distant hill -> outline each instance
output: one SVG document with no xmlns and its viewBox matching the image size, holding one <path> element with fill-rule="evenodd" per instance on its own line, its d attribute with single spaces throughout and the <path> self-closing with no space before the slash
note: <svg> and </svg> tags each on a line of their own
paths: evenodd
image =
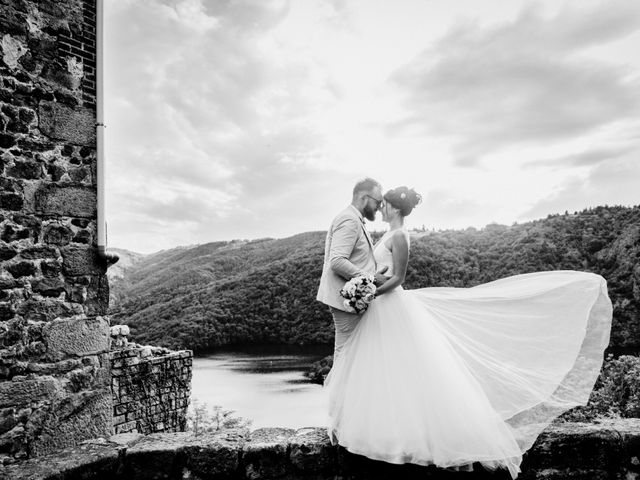
<svg viewBox="0 0 640 480">
<path fill-rule="evenodd" d="M 107 275 L 110 281 L 112 280 L 124 278 L 126 269 L 127 270 L 140 261 L 146 255 L 139 253 L 133 252 L 125 249 L 109 248 L 109 252 L 116 253 L 118 256 L 118 261 L 107 269 Z"/>
<path fill-rule="evenodd" d="M 118 255 L 118 261 L 107 269 L 107 275 L 110 285 L 114 285 L 120 282 L 120 289 L 110 289 L 110 305 L 118 304 L 120 300 L 117 296 L 116 292 L 125 290 L 123 285 L 127 280 L 125 279 L 126 273 L 130 268 L 144 258 L 144 256 L 146 255 L 124 249 L 113 248 L 109 248 L 109 253 L 114 253 Z"/>
<path fill-rule="evenodd" d="M 323 262 L 324 232 L 310 232 L 283 239 L 265 239 L 249 241 L 217 242 L 190 247 L 182 247 L 135 258 L 120 277 L 115 274 L 112 281 L 113 321 L 129 324 L 136 341 L 176 348 L 207 350 L 223 345 L 251 343 L 284 343 L 297 344 L 332 343 L 333 325 L 327 308 L 314 300 Z M 515 274 L 546 270 L 569 269 L 591 271 L 603 275 L 607 280 L 614 307 L 613 346 L 640 349 L 640 207 L 598 207 L 571 214 L 552 215 L 540 220 L 508 226 L 494 224 L 478 229 L 421 232 L 413 235 L 406 288 L 437 286 L 467 287 Z"/>
</svg>

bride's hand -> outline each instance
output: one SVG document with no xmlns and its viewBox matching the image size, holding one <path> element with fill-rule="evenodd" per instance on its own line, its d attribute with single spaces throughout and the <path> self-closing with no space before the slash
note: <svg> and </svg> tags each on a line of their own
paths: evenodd
<svg viewBox="0 0 640 480">
<path fill-rule="evenodd" d="M 390 277 L 383 274 L 388 270 L 388 266 L 384 266 L 384 267 L 379 270 L 379 271 L 375 273 L 374 282 L 374 284 L 378 287 L 384 284 Z"/>
</svg>

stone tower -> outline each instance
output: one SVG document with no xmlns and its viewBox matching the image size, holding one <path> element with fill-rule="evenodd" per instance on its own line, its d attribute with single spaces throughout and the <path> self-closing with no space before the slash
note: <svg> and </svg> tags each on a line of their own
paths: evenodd
<svg viewBox="0 0 640 480">
<path fill-rule="evenodd" d="M 105 264 L 97 254 L 95 99 L 96 12 L 94 0 L 0 0 L 0 9 L 0 246 L 0 462 L 27 456 L 36 456 L 90 438 L 110 434 L 112 427 L 109 359 L 109 324 L 104 317 L 108 304 L 108 287 Z"/>
</svg>

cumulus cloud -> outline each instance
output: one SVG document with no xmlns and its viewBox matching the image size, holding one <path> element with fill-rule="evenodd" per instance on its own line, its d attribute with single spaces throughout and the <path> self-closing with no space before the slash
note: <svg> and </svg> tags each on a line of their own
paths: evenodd
<svg viewBox="0 0 640 480">
<path fill-rule="evenodd" d="M 153 224 L 160 230 L 173 222 L 181 222 L 199 242 L 215 236 L 230 236 L 238 231 L 233 222 L 253 221 L 253 237 L 263 225 L 265 232 L 278 222 L 279 211 L 284 209 L 299 210 L 300 203 L 288 198 L 297 186 L 313 182 L 320 186 L 332 175 L 323 164 L 322 135 L 308 122 L 308 116 L 336 98 L 329 82 L 315 71 L 312 63 L 295 57 L 280 58 L 269 32 L 281 23 L 289 9 L 288 2 L 246 0 L 235 2 L 212 2 L 197 0 L 135 0 L 109 3 L 107 13 L 110 35 L 107 46 L 107 105 L 110 211 L 119 213 L 110 221 L 124 243 L 133 242 L 135 224 Z M 317 187 L 306 185 L 310 192 Z"/>
<path fill-rule="evenodd" d="M 459 165 L 475 165 L 482 156 L 510 146 L 544 141 L 553 142 L 586 134 L 607 125 L 638 114 L 640 102 L 637 92 L 640 84 L 631 69 L 588 55 L 589 48 L 615 41 L 640 30 L 640 4 L 633 2 L 603 2 L 589 9 L 577 10 L 567 8 L 551 16 L 546 16 L 534 6 L 524 10 L 514 21 L 494 27 L 485 28 L 474 22 L 461 23 L 408 64 L 396 71 L 391 81 L 405 96 L 406 115 L 395 125 L 396 129 L 411 129 L 451 138 L 455 157 Z"/>
</svg>

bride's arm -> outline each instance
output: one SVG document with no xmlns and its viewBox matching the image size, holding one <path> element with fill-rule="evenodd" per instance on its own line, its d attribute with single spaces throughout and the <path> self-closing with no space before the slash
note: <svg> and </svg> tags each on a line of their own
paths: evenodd
<svg viewBox="0 0 640 480">
<path fill-rule="evenodd" d="M 407 240 L 403 232 L 397 231 L 391 238 L 391 242 L 390 249 L 392 253 L 393 263 L 393 269 L 394 275 L 389 278 L 384 284 L 377 288 L 376 295 L 380 295 L 393 289 L 402 284 L 405 279 L 408 261 L 409 248 Z"/>
</svg>

